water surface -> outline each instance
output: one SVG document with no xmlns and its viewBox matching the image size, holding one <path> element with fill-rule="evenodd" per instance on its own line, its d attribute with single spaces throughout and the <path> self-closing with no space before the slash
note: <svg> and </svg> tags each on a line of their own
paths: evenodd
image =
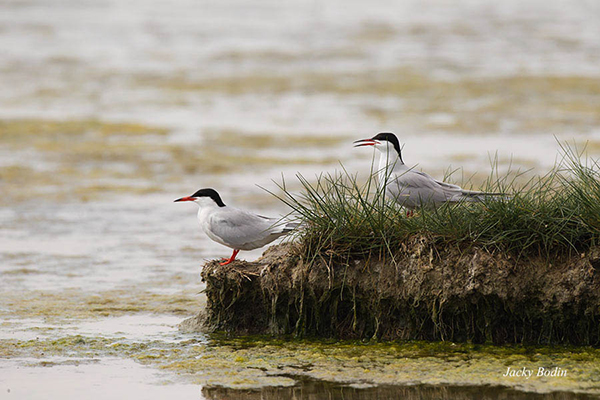
<svg viewBox="0 0 600 400">
<path fill-rule="evenodd" d="M 551 365 L 570 365 L 576 380 L 527 384 L 499 379 L 505 363 L 517 366 L 520 358 L 501 360 L 479 381 L 464 382 L 449 371 L 439 383 L 420 377 L 402 387 L 392 386 L 396 377 L 362 382 L 335 356 L 308 374 L 277 373 L 281 360 L 261 365 L 261 351 L 248 355 L 211 337 L 179 333 L 177 324 L 204 306 L 199 271 L 205 260 L 229 255 L 229 250 L 208 240 L 197 228 L 194 205 L 171 202 L 202 187 L 215 187 L 228 204 L 275 216 L 288 213 L 286 207 L 255 184 L 274 190 L 283 173 L 290 188 L 298 188 L 295 172 L 309 176 L 341 167 L 366 176 L 373 153 L 351 147 L 351 142 L 385 129 L 397 132 L 404 146 L 404 160 L 440 178 L 447 169 L 462 168 L 453 178 L 478 184 L 490 173 L 490 159 L 497 154 L 500 170 L 520 169 L 542 174 L 555 163 L 559 139 L 588 145 L 589 155 L 600 155 L 600 75 L 598 71 L 600 48 L 600 9 L 593 1 L 398 1 L 350 2 L 262 1 L 259 5 L 242 1 L 133 1 L 7 0 L 0 7 L 0 191 L 0 398 L 43 398 L 49 394 L 65 399 L 130 397 L 237 398 L 335 398 L 422 397 L 473 398 L 482 391 L 488 398 L 581 398 L 563 391 L 597 393 L 597 369 L 577 369 L 580 353 L 558 348 Z M 261 346 L 292 357 L 294 352 L 276 341 Z M 256 259 L 262 250 L 240 253 L 244 259 Z M 405 365 L 410 369 L 429 358 L 417 357 Z M 343 349 L 335 342 L 318 353 Z M 378 349 L 382 361 L 394 351 Z M 293 366 L 303 366 L 309 361 L 295 358 Z M 201 358 L 212 357 L 213 364 L 197 363 Z M 317 373 L 340 370 L 336 377 Z"/>
</svg>

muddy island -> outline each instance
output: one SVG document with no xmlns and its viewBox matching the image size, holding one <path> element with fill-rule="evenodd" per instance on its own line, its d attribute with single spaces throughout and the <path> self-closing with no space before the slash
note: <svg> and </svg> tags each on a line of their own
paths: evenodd
<svg viewBox="0 0 600 400">
<path fill-rule="evenodd" d="M 217 261 L 207 262 L 201 275 L 206 285 L 207 309 L 193 320 L 209 331 L 343 339 L 422 340 L 501 344 L 556 344 L 596 346 L 600 344 L 600 161 L 583 159 L 574 149 L 562 144 L 562 160 L 546 176 L 533 178 L 523 185 L 504 177 L 491 175 L 482 191 L 510 195 L 420 209 L 411 215 L 385 196 L 385 187 L 372 177 L 362 184 L 350 173 L 322 174 L 314 183 L 299 175 L 302 191 L 290 192 L 284 183 L 276 196 L 288 206 L 300 224 L 292 241 L 269 248 L 257 262 L 237 262 L 222 267 Z"/>
<path fill-rule="evenodd" d="M 237 262 L 223 267 L 216 261 L 209 262 L 203 267 L 202 278 L 206 283 L 207 307 L 193 322 L 200 323 L 204 330 L 249 334 L 312 336 L 351 339 L 407 340 L 411 339 L 482 343 L 496 343 L 599 345 L 600 339 L 600 248 L 595 247 L 584 253 L 550 261 L 543 257 L 516 258 L 510 255 L 486 251 L 476 247 L 464 249 L 454 246 L 437 246 L 435 239 L 416 235 L 402 244 L 395 260 L 356 259 L 341 263 L 333 256 L 309 263 L 304 260 L 296 245 L 289 243 L 270 247 L 257 262 Z"/>
</svg>

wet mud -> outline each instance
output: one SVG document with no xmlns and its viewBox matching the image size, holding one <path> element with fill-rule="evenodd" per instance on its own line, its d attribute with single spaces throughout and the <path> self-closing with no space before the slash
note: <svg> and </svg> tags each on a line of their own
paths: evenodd
<svg viewBox="0 0 600 400">
<path fill-rule="evenodd" d="M 437 247 L 434 239 L 418 235 L 403 243 L 395 261 L 374 259 L 358 259 L 341 262 L 334 257 L 310 262 L 304 260 L 299 249 L 290 243 L 271 248 L 255 263 L 239 262 L 224 267 L 213 261 L 204 266 L 202 276 L 206 284 L 207 310 L 195 320 L 203 324 L 205 330 L 233 332 L 239 334 L 289 334 L 300 336 L 352 339 L 415 340 L 435 340 L 477 343 L 490 343 L 598 345 L 600 341 L 600 249 L 592 248 L 589 252 L 551 260 L 544 258 L 516 258 L 507 254 L 491 253 L 475 247 L 464 249 L 451 246 Z"/>
</svg>

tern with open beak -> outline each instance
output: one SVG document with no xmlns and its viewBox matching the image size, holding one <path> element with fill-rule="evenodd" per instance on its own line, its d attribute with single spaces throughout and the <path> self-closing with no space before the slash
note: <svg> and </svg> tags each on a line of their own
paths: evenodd
<svg viewBox="0 0 600 400">
<path fill-rule="evenodd" d="M 224 260 L 221 265 L 232 263 L 240 250 L 251 250 L 259 248 L 290 232 L 299 225 L 295 222 L 286 222 L 276 218 L 265 217 L 225 205 L 220 196 L 215 190 L 208 188 L 198 190 L 191 196 L 179 198 L 175 202 L 191 201 L 199 206 L 197 217 L 200 225 L 209 238 L 216 242 L 233 249 L 232 257 Z"/>
<path fill-rule="evenodd" d="M 466 190 L 456 185 L 436 180 L 427 174 L 408 167 L 404 164 L 398 139 L 393 133 L 382 132 L 370 139 L 363 139 L 354 142 L 354 147 L 372 146 L 380 152 L 378 171 L 379 183 L 385 185 L 385 195 L 391 197 L 402 206 L 412 211 L 416 208 L 423 207 L 433 208 L 445 203 L 449 203 L 481 201 L 488 197 L 507 197 L 500 193 L 494 193 Z"/>
</svg>

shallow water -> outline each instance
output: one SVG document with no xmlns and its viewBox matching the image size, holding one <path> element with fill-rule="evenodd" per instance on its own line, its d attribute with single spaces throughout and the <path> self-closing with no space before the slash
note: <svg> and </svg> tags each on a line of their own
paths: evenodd
<svg viewBox="0 0 600 400">
<path fill-rule="evenodd" d="M 570 366 L 574 379 L 525 385 L 498 377 L 504 364 L 519 363 L 511 354 L 480 380 L 465 382 L 436 368 L 442 379 L 385 377 L 385 367 L 367 383 L 356 378 L 358 371 L 345 368 L 338 354 L 323 364 L 314 352 L 292 361 L 270 360 L 261 351 L 241 353 L 217 338 L 179 333 L 177 324 L 204 306 L 199 271 L 204 260 L 230 255 L 228 250 L 208 240 L 197 230 L 194 205 L 171 203 L 174 199 L 208 186 L 218 189 L 226 203 L 274 216 L 288 213 L 285 206 L 255 184 L 274 190 L 283 173 L 290 188 L 299 188 L 294 173 L 308 175 L 340 169 L 339 160 L 350 171 L 366 176 L 373 153 L 351 147 L 351 142 L 383 130 L 397 131 L 404 146 L 404 160 L 440 177 L 449 168 L 463 167 L 453 178 L 478 183 L 490 174 L 490 160 L 497 152 L 500 170 L 533 168 L 532 173 L 542 174 L 555 163 L 559 140 L 588 145 L 589 155 L 600 155 L 600 75 L 597 68 L 600 51 L 600 9 L 593 1 L 403 1 L 347 2 L 263 1 L 258 5 L 240 1 L 132 1 L 10 0 L 0 3 L 0 194 L 0 398 L 69 398 L 164 397 L 170 395 L 194 398 L 326 398 L 429 397 L 472 398 L 483 389 L 489 398 L 581 398 L 574 394 L 530 394 L 548 391 L 584 391 L 597 394 L 598 369 L 577 370 L 579 353 L 562 348 L 544 362 Z M 276 373 L 279 369 L 299 368 L 308 363 L 319 364 L 306 374 Z M 294 351 L 276 341 L 261 346 L 294 357 Z M 343 344 L 325 343 L 319 354 L 343 349 Z M 419 357 L 404 361 L 409 369 L 428 359 Z M 262 250 L 241 253 L 243 259 L 256 259 Z M 383 360 L 395 350 L 378 349 Z M 214 361 L 208 364 L 198 363 L 203 357 Z M 322 372 L 339 371 L 335 377 Z"/>
</svg>

